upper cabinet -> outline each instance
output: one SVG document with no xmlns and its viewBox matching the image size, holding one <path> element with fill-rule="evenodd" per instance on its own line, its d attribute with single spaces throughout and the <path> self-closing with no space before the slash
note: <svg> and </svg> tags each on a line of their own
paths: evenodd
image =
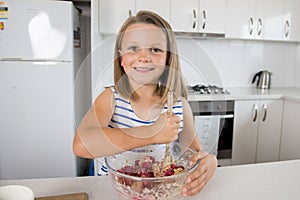
<svg viewBox="0 0 300 200">
<path fill-rule="evenodd" d="M 299 10 L 300 2 L 296 0 L 228 0 L 227 1 L 226 35 L 225 36 L 226 38 L 249 39 L 258 39 L 280 41 L 300 41 L 300 16 Z"/>
<path fill-rule="evenodd" d="M 283 26 L 283 18 L 282 14 L 283 6 L 283 0 L 229 0 L 227 1 L 226 38 L 236 38 L 255 39 L 278 40 L 282 40 Z"/>
<path fill-rule="evenodd" d="M 256 3 L 256 17 L 257 37 L 260 38 L 270 40 L 281 40 L 283 35 L 283 3 L 284 0 L 257 0 Z"/>
<path fill-rule="evenodd" d="M 135 0 L 99 0 L 99 23 L 99 32 L 103 34 L 113 34 L 118 32 L 121 26 L 129 16 L 135 15 Z"/>
<path fill-rule="evenodd" d="M 284 30 L 283 35 L 283 39 L 289 41 L 300 41 L 300 1 L 298 0 L 284 0 L 283 19 L 284 27 L 283 25 Z"/>
<path fill-rule="evenodd" d="M 99 0 L 99 34 L 112 34 L 117 33 L 124 21 L 130 16 L 134 15 L 141 10 L 148 10 L 157 13 L 169 22 L 175 32 L 196 33 L 202 33 L 208 36 L 211 34 L 225 34 L 225 38 L 232 39 L 246 39 L 263 40 L 300 42 L 300 11 L 299 13 L 300 4 L 300 0 Z"/>
<path fill-rule="evenodd" d="M 226 1 L 228 0 L 200 0 L 199 9 L 199 23 L 200 21 L 199 27 L 199 31 L 203 32 L 216 33 L 225 33 L 225 27 L 226 19 L 225 21 L 226 11 Z"/>
<path fill-rule="evenodd" d="M 179 32 L 192 32 L 213 33 L 225 33 L 225 24 L 226 0 L 184 0 L 186 1 L 180 0 L 171 0 L 171 24 L 174 31 Z"/>
<path fill-rule="evenodd" d="M 171 25 L 174 31 L 185 32 L 183 31 L 192 32 L 198 31 L 198 6 L 199 8 L 198 0 L 187 0 L 183 2 L 182 0 L 172 0 L 171 5 Z"/>
<path fill-rule="evenodd" d="M 161 16 L 169 22 L 170 22 L 170 0 L 99 0 L 99 7 L 98 11 L 99 15 L 99 33 L 104 34 L 114 34 L 118 32 L 122 25 L 128 17 L 135 15 L 138 11 L 143 10 L 147 10 L 155 12 Z"/>
<path fill-rule="evenodd" d="M 141 10 L 147 10 L 152 11 L 156 13 L 162 17 L 169 22 L 170 22 L 170 4 L 171 0 L 136 0 L 136 13 Z"/>
</svg>

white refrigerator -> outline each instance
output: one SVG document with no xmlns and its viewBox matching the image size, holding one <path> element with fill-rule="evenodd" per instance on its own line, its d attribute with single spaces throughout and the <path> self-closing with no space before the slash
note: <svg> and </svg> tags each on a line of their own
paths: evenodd
<svg viewBox="0 0 300 200">
<path fill-rule="evenodd" d="M 85 160 L 74 157 L 72 149 L 72 141 L 76 129 L 76 125 L 88 108 L 91 101 L 89 91 L 89 76 L 85 69 L 81 70 L 84 57 L 84 49 L 80 26 L 80 15 L 71 2 L 62 1 L 32 0 L 3 0 L 0 5 L 0 179 L 12 179 L 58 177 L 73 177 L 81 174 L 85 167 Z"/>
</svg>

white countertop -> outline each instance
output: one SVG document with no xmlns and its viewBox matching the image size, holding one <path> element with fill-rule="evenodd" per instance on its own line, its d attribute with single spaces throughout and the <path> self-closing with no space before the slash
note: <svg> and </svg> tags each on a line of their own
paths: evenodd
<svg viewBox="0 0 300 200">
<path fill-rule="evenodd" d="M 285 161 L 268 163 L 253 164 L 236 166 L 221 167 L 217 169 L 216 173 L 201 193 L 193 197 L 188 198 L 186 199 L 199 200 L 254 200 L 270 200 L 268 199 L 277 200 L 287 199 L 290 200 L 298 200 L 300 196 L 300 160 L 293 160 L 289 161 Z M 58 178 L 36 179 L 14 180 L 0 180 L 0 186 L 14 184 L 24 185 L 30 187 L 34 192 L 36 197 L 74 193 L 85 192 L 89 195 L 89 200 L 101 200 L 99 199 L 112 200 L 117 198 L 115 192 L 111 184 L 111 180 L 109 176 L 101 177 L 96 177 Z"/>
<path fill-rule="evenodd" d="M 238 88 L 234 87 L 232 88 L 225 88 L 231 93 L 228 95 L 202 95 L 195 93 L 193 94 L 189 93 L 188 98 L 189 101 L 207 101 L 216 100 L 214 101 L 221 100 L 235 100 L 268 99 L 281 99 L 288 100 L 300 103 L 300 88 L 283 87 L 277 88 L 272 88 L 268 90 L 263 90 L 255 88 Z"/>
</svg>

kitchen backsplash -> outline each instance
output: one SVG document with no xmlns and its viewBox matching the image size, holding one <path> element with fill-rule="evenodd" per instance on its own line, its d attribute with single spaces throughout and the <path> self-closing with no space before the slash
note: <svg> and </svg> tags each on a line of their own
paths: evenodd
<svg viewBox="0 0 300 200">
<path fill-rule="evenodd" d="M 206 84 L 220 84 L 226 87 L 252 87 L 251 81 L 254 74 L 262 69 L 268 70 L 272 72 L 272 87 L 287 87 L 300 86 L 300 80 L 299 82 L 300 72 L 299 66 L 300 60 L 300 47 L 295 43 L 272 42 L 229 40 L 218 39 L 214 40 L 206 40 L 200 39 L 196 40 L 188 39 L 178 39 L 178 46 L 183 72 L 189 83 L 192 84 L 199 82 Z"/>
<path fill-rule="evenodd" d="M 300 87 L 300 46 L 295 43 L 277 42 L 270 42 L 238 40 L 212 39 L 199 39 L 177 38 L 179 54 L 184 76 L 188 84 L 192 85 L 200 83 L 207 84 L 214 84 L 226 87 L 253 87 L 251 81 L 254 74 L 262 69 L 268 70 L 272 72 L 271 81 L 271 87 Z M 104 86 L 113 84 L 113 57 L 114 37 L 103 38 L 101 43 L 97 45 L 93 52 L 92 80 L 93 94 L 94 99 L 102 90 Z"/>
</svg>

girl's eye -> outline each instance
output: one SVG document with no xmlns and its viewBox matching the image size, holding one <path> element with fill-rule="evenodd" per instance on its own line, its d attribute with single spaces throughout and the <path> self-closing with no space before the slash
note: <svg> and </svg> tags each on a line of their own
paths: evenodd
<svg viewBox="0 0 300 200">
<path fill-rule="evenodd" d="M 129 48 L 129 52 L 136 52 L 140 49 L 137 47 L 133 46 Z"/>
<path fill-rule="evenodd" d="M 163 51 L 161 49 L 157 48 L 151 48 L 151 52 L 156 53 L 161 53 Z"/>
</svg>

